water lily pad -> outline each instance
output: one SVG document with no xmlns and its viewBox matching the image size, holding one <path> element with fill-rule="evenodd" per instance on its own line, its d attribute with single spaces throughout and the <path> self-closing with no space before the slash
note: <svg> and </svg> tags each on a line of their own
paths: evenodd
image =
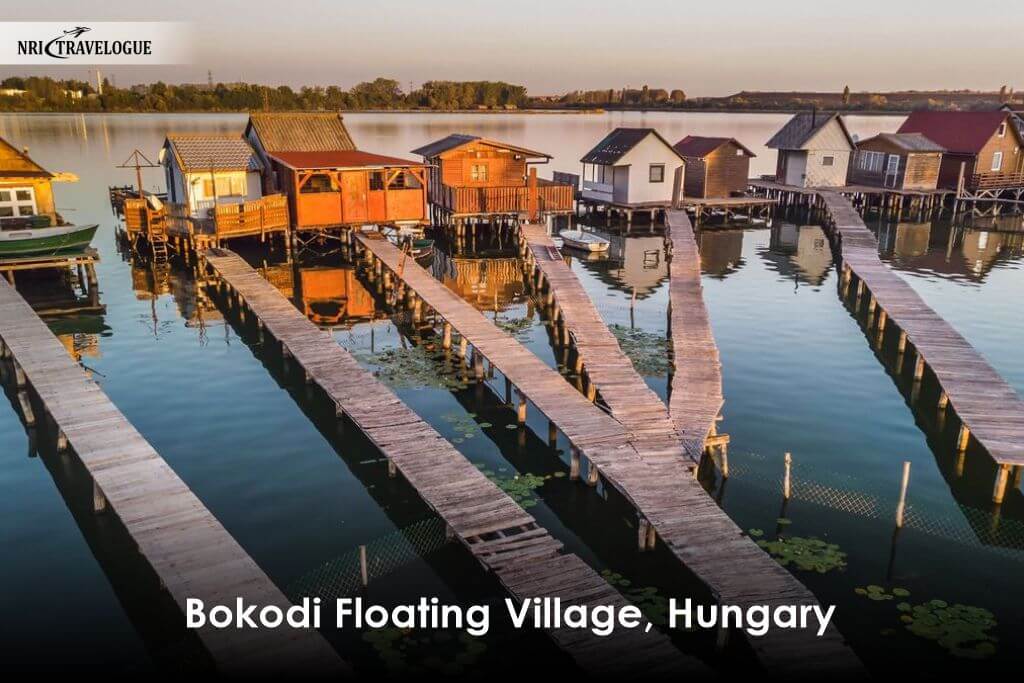
<svg viewBox="0 0 1024 683">
<path fill-rule="evenodd" d="M 770 541 L 764 540 L 758 541 L 758 545 L 767 551 L 783 566 L 788 566 L 792 565 L 801 570 L 823 573 L 846 568 L 846 553 L 842 552 L 838 545 L 829 543 L 814 537 L 789 537 Z"/>
<path fill-rule="evenodd" d="M 919 637 L 934 641 L 954 656 L 962 658 L 981 659 L 992 656 L 996 651 L 997 639 L 989 632 L 998 625 L 994 615 L 987 609 L 959 604 L 950 605 L 945 601 L 936 599 L 923 604 L 914 606 L 900 618 L 909 632 Z"/>
<path fill-rule="evenodd" d="M 617 339 L 623 352 L 631 361 L 637 372 L 644 376 L 661 376 L 667 374 L 669 367 L 669 358 L 668 353 L 669 343 L 664 334 L 657 334 L 621 325 L 613 324 L 608 327 Z"/>
</svg>

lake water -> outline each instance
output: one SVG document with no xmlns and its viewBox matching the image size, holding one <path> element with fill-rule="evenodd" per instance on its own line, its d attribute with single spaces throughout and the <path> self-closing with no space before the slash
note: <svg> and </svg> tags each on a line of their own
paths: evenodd
<svg viewBox="0 0 1024 683">
<path fill-rule="evenodd" d="M 720 430 L 730 434 L 730 480 L 706 483 L 737 523 L 765 539 L 818 537 L 838 546 L 846 565 L 821 573 L 791 569 L 823 602 L 837 604 L 840 629 L 872 671 L 976 672 L 1008 663 L 1023 637 L 1024 502 L 1016 486 L 998 510 L 990 502 L 994 467 L 983 453 L 969 453 L 961 468 L 929 412 L 911 408 L 908 389 L 838 297 L 836 273 L 825 236 L 812 219 L 794 214 L 773 217 L 771 227 L 734 225 L 701 232 L 705 293 L 723 363 L 726 401 Z M 332 597 L 357 594 L 355 552 L 364 543 L 371 556 L 370 600 L 396 604 L 428 595 L 464 602 L 501 600 L 501 591 L 457 545 L 443 543 L 443 531 L 411 488 L 388 476 L 378 453 L 352 433 L 338 434 L 332 412 L 216 307 L 196 300 L 196 284 L 184 268 L 154 269 L 121 255 L 106 187 L 133 182 L 133 172 L 117 168 L 137 146 L 154 159 L 167 132 L 242 130 L 240 115 L 0 115 L 0 134 L 51 170 L 77 173 L 80 182 L 56 186 L 58 209 L 69 221 L 100 224 L 98 277 L 105 314 L 56 318 L 49 323 L 135 425 L 279 586 L 294 596 L 310 592 Z M 175 627 L 176 612 L 144 576 L 116 528 L 88 512 L 84 478 L 71 461 L 46 451 L 36 458 L 14 408 L 0 410 L 0 543 L 6 552 L 0 571 L 3 658 L 11 668 L 180 669 L 199 664 L 194 644 Z M 281 255 L 243 244 L 238 249 L 322 321 L 342 318 L 334 337 L 390 382 L 405 401 L 521 502 L 558 538 L 596 568 L 621 574 L 626 592 L 652 587 L 658 597 L 704 594 L 665 552 L 636 554 L 632 513 L 617 497 L 570 482 L 564 445 L 548 447 L 544 419 L 532 414 L 528 433 L 510 429 L 516 417 L 490 393 L 446 370 L 402 317 L 388 317 L 336 254 L 280 266 Z M 968 228 L 944 220 L 896 224 L 867 217 L 881 238 L 883 258 L 970 340 L 1019 392 L 1024 392 L 1022 233 L 995 231 L 989 222 Z M 762 145 L 787 117 L 764 114 L 615 113 L 599 115 L 350 114 L 345 119 L 359 147 L 395 156 L 451 132 L 469 132 L 552 153 L 549 170 L 579 171 L 578 157 L 618 124 L 654 126 L 671 142 L 688 134 L 735 136 L 755 152 L 752 174 L 771 172 L 775 154 Z M 660 229 L 637 225 L 630 231 L 600 225 L 613 244 L 609 259 L 574 260 L 572 265 L 604 317 L 637 351 L 635 362 L 663 397 L 667 276 Z M 436 634 L 380 642 L 347 632 L 333 636 L 340 652 L 364 671 L 442 668 L 433 655 L 466 667 L 534 672 L 538 657 L 569 666 L 544 637 L 498 629 L 480 647 Z M 558 363 L 546 330 L 524 289 L 509 245 L 483 239 L 462 253 L 440 241 L 431 269 L 554 367 Z M 737 644 L 718 654 L 706 634 L 672 634 L 680 647 L 722 668 L 743 667 L 749 655 Z M 896 535 L 893 521 L 903 461 L 912 462 L 907 526 Z M 852 131 L 863 136 L 898 128 L 898 117 L 850 117 Z M 991 609 L 994 627 L 975 611 L 950 626 L 941 602 Z M 785 452 L 794 456 L 794 496 L 784 507 L 780 483 Z M 163 189 L 159 170 L 145 175 L 146 189 Z M 25 294 L 36 294 L 43 283 L 22 279 Z M 900 621 L 916 605 L 917 629 Z M 509 656 L 527 646 L 532 657 Z M 999 228 L 1021 227 L 1017 217 Z"/>
</svg>

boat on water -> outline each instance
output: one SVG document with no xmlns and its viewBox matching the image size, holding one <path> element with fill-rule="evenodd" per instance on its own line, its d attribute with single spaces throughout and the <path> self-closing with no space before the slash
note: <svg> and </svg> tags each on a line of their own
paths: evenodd
<svg viewBox="0 0 1024 683">
<path fill-rule="evenodd" d="M 604 252 L 608 250 L 610 246 L 610 241 L 595 234 L 578 230 L 570 230 L 566 231 L 562 231 L 559 236 L 561 237 L 565 246 L 589 252 Z"/>
<path fill-rule="evenodd" d="M 89 246 L 98 228 L 96 224 L 83 226 L 75 225 L 62 225 L 42 227 L 21 227 L 8 221 L 0 221 L 0 257 L 25 256 L 56 253 L 66 251 L 83 249 Z"/>
</svg>

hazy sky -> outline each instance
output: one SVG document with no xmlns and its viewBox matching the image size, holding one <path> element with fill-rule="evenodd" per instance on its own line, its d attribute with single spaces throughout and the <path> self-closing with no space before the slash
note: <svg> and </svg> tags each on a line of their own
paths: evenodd
<svg viewBox="0 0 1024 683">
<path fill-rule="evenodd" d="M 380 75 L 398 79 L 404 88 L 429 79 L 498 79 L 525 84 L 533 94 L 559 93 L 569 89 L 650 86 L 683 89 L 690 95 L 721 95 L 743 89 L 821 89 L 838 91 L 847 83 L 853 90 L 996 88 L 1006 83 L 1024 90 L 1024 2 L 983 0 L 851 0 L 843 1 L 685 0 L 502 0 L 333 0 L 222 0 L 184 1 L 107 0 L 84 12 L 81 0 L 48 0 L 44 3 L 5 3 L 5 20 L 67 21 L 172 20 L 192 21 L 198 44 L 192 66 L 106 68 L 121 86 L 141 81 L 202 82 L 210 68 L 215 80 L 348 86 Z M 85 78 L 84 68 L 0 67 L 2 75 L 36 73 Z"/>
</svg>

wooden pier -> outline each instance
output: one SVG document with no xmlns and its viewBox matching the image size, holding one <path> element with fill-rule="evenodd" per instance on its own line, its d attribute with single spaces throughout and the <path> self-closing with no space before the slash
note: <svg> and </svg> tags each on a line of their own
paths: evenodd
<svg viewBox="0 0 1024 683">
<path fill-rule="evenodd" d="M 479 379 L 485 377 L 485 360 L 506 377 L 506 402 L 513 404 L 512 387 L 520 422 L 524 424 L 529 400 L 550 421 L 550 433 L 560 429 L 572 445 L 572 475 L 579 476 L 583 457 L 589 463 L 583 479 L 596 486 L 601 476 L 633 505 L 641 519 L 638 539 L 643 547 L 652 547 L 659 538 L 681 563 L 706 584 L 721 604 L 744 606 L 813 605 L 817 600 L 797 579 L 762 550 L 725 514 L 695 479 L 688 459 L 659 457 L 645 459 L 623 425 L 595 405 L 526 348 L 377 234 L 352 235 L 371 276 L 381 282 L 384 290 L 401 294 L 415 318 L 425 318 L 429 307 L 444 320 L 444 346 L 451 346 L 454 332 L 459 335 L 459 353 L 468 356 Z M 774 630 L 763 637 L 749 639 L 749 644 L 764 667 L 774 676 L 863 675 L 863 667 L 833 625 L 820 637 L 810 630 Z"/>
<path fill-rule="evenodd" d="M 419 493 L 425 502 L 445 521 L 454 536 L 489 570 L 519 603 L 528 598 L 559 597 L 566 604 L 625 606 L 626 599 L 578 556 L 563 552 L 563 547 L 522 508 L 358 362 L 331 337 L 324 334 L 241 258 L 226 250 L 205 251 L 204 258 L 229 291 L 234 304 L 250 311 L 262 334 L 269 334 L 281 345 L 283 354 L 302 367 L 309 383 L 318 385 L 337 406 L 338 415 L 350 419 Z M 644 670 L 658 675 L 710 673 L 702 663 L 680 653 L 662 633 L 619 630 L 605 639 L 582 630 L 554 629 L 547 633 L 585 670 L 606 675 Z"/>
<path fill-rule="evenodd" d="M 683 446 L 690 457 L 697 458 L 704 452 L 709 437 L 718 437 L 716 423 L 724 401 L 722 383 L 721 363 L 703 296 L 699 248 L 689 219 L 685 212 L 676 210 L 668 212 L 666 239 L 670 249 L 669 272 L 669 328 L 672 347 L 672 374 L 670 389 L 669 411 L 683 439 Z M 728 476 L 727 466 L 723 466 L 723 475 Z"/>
<path fill-rule="evenodd" d="M 521 251 L 537 292 L 546 291 L 542 298 L 545 306 L 549 308 L 563 347 L 573 347 L 576 374 L 586 377 L 586 396 L 595 401 L 598 393 L 616 420 L 622 424 L 631 440 L 646 460 L 662 457 L 679 461 L 685 456 L 680 436 L 665 404 L 636 371 L 572 270 L 558 250 L 543 224 L 521 223 L 520 228 Z M 694 465 L 700 461 L 701 452 L 693 460 Z"/>
<path fill-rule="evenodd" d="M 57 435 L 57 450 L 74 452 L 93 479 L 95 511 L 115 514 L 176 604 L 184 611 L 188 597 L 201 599 L 208 604 L 232 603 L 237 596 L 257 605 L 275 605 L 284 610 L 293 606 L 219 522 L 81 368 L 13 287 L 0 279 L 0 337 L 3 357 L 12 363 L 25 424 L 32 426 L 36 420 L 26 390 L 32 389 Z M 220 672 L 230 675 L 265 675 L 272 672 L 341 676 L 351 672 L 319 632 L 284 629 L 245 631 L 207 626 L 196 632 Z"/>
<path fill-rule="evenodd" d="M 735 196 L 731 197 L 714 197 L 710 198 L 694 197 L 680 197 L 676 207 L 694 213 L 694 220 L 699 223 L 707 214 L 714 215 L 716 211 L 721 213 L 726 221 L 731 220 L 738 214 L 749 220 L 755 215 L 762 216 L 766 215 L 771 208 L 778 203 L 777 199 L 760 196 Z M 666 209 L 666 220 L 668 215 L 674 209 Z"/>
<path fill-rule="evenodd" d="M 819 191 L 826 192 L 836 192 L 867 208 L 873 206 L 881 212 L 895 215 L 897 219 L 906 215 L 926 215 L 937 210 L 941 210 L 948 199 L 957 195 L 954 191 L 940 188 L 933 190 L 908 190 L 862 185 L 849 185 L 833 188 L 804 187 L 780 183 L 773 180 L 753 179 L 749 181 L 750 189 L 778 202 L 781 207 L 798 206 L 810 207 L 816 203 Z"/>
<path fill-rule="evenodd" d="M 925 380 L 925 369 L 930 369 L 940 389 L 938 411 L 953 410 L 963 424 L 956 441 L 959 452 L 965 452 L 972 437 L 999 465 L 993 493 L 994 502 L 1002 502 L 1012 469 L 1024 467 L 1024 401 L 974 348 L 946 321 L 924 302 L 914 289 L 879 259 L 877 241 L 851 203 L 838 192 L 822 191 L 817 195 L 828 216 L 827 226 L 842 256 L 841 296 L 855 296 L 857 312 L 866 303 L 870 317 L 869 332 L 881 337 L 889 330 L 898 336 L 898 352 L 914 359 L 913 379 L 916 384 Z"/>
</svg>

